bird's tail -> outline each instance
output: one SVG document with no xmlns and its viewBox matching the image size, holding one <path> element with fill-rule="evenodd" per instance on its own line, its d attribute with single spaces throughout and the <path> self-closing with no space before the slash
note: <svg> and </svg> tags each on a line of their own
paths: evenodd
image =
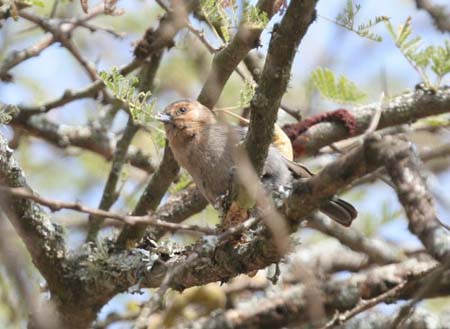
<svg viewBox="0 0 450 329">
<path fill-rule="evenodd" d="M 332 219 L 344 226 L 349 227 L 354 219 L 357 217 L 357 211 L 350 203 L 338 198 L 334 198 L 320 208 L 320 211 L 324 213 Z"/>
</svg>

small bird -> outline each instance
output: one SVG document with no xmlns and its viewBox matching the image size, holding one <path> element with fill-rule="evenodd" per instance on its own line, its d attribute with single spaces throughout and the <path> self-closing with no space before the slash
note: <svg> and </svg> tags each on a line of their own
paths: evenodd
<svg viewBox="0 0 450 329">
<path fill-rule="evenodd" d="M 181 100 L 170 104 L 156 116 L 156 119 L 164 123 L 167 139 L 177 162 L 188 171 L 196 185 L 204 197 L 214 206 L 231 186 L 234 163 L 233 150 L 237 147 L 235 138 L 231 138 L 230 126 L 217 120 L 215 114 L 209 109 L 197 101 L 187 100 Z M 287 185 L 295 178 L 306 178 L 314 176 L 305 166 L 287 159 L 281 154 L 275 146 L 270 145 L 261 180 L 266 190 L 270 192 L 276 190 L 281 186 Z M 324 213 L 337 222 L 345 226 L 350 226 L 352 221 L 357 217 L 357 211 L 352 205 L 341 199 L 333 198 L 319 209 Z M 244 128 L 235 126 L 231 128 L 240 138 L 244 137 L 246 132 Z"/>
</svg>

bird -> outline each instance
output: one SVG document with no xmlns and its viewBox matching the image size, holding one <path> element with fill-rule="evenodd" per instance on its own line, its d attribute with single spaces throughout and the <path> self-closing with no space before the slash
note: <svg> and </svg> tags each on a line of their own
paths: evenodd
<svg viewBox="0 0 450 329">
<path fill-rule="evenodd" d="M 176 160 L 191 176 L 198 189 L 210 204 L 217 207 L 218 201 L 228 192 L 231 185 L 235 162 L 233 150 L 237 147 L 236 138 L 231 138 L 230 129 L 241 138 L 245 137 L 246 129 L 239 126 L 234 126 L 218 121 L 215 113 L 198 101 L 183 99 L 171 103 L 161 112 L 156 115 L 156 119 L 164 124 L 166 135 L 169 145 Z M 267 158 L 265 162 L 261 179 L 266 191 L 270 192 L 278 189 L 282 186 L 287 186 L 294 179 L 313 177 L 313 173 L 303 165 L 285 158 L 273 144 L 269 146 Z M 341 225 L 348 227 L 357 216 L 357 210 L 349 203 L 337 197 L 333 197 L 318 209 Z"/>
</svg>

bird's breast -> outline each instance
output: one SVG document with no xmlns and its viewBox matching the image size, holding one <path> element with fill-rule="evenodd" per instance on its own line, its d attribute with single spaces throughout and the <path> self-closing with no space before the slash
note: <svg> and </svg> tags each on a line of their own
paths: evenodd
<svg viewBox="0 0 450 329">
<path fill-rule="evenodd" d="M 210 138 L 207 133 L 203 136 L 179 143 L 169 141 L 175 157 L 179 164 L 188 171 L 196 185 L 208 201 L 214 205 L 221 196 L 226 193 L 230 186 L 233 165 L 232 152 L 226 149 L 227 145 L 227 141 L 218 142 L 217 136 Z"/>
</svg>

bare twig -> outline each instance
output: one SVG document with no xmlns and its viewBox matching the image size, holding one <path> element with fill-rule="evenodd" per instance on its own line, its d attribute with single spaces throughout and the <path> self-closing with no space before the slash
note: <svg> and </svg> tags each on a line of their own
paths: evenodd
<svg viewBox="0 0 450 329">
<path fill-rule="evenodd" d="M 392 328 L 400 328 L 400 326 L 405 319 L 407 317 L 411 314 L 414 308 L 421 299 L 425 298 L 426 294 L 430 291 L 437 285 L 438 285 L 441 278 L 445 271 L 448 270 L 450 263 L 450 257 L 445 263 L 438 266 L 427 272 L 427 276 L 423 280 L 424 282 L 417 291 L 412 300 L 403 306 L 398 313 L 393 323 Z"/>
<path fill-rule="evenodd" d="M 363 300 L 357 305 L 352 309 L 345 312 L 341 314 L 337 313 L 325 326 L 321 327 L 321 329 L 329 329 L 334 327 L 337 325 L 341 325 L 355 316 L 371 308 L 380 303 L 385 302 L 393 298 L 396 298 L 406 286 L 409 281 L 405 280 L 393 288 L 378 296 L 368 300 Z"/>
<path fill-rule="evenodd" d="M 179 166 L 174 157 L 170 148 L 167 144 L 164 150 L 163 158 L 158 168 L 153 175 L 140 198 L 133 212 L 134 215 L 140 215 L 156 210 L 160 202 L 170 185 L 177 175 L 179 171 Z M 125 226 L 118 238 L 117 241 L 118 246 L 123 248 L 127 246 L 134 245 L 141 239 L 144 234 L 146 226 L 144 222 L 142 225 Z"/>
<path fill-rule="evenodd" d="M 102 197 L 99 208 L 107 211 L 117 199 L 118 195 L 117 186 L 122 168 L 125 162 L 128 149 L 135 135 L 138 131 L 139 127 L 134 121 L 132 116 L 130 115 L 121 139 L 118 141 L 114 155 L 109 175 L 103 191 Z M 156 52 L 152 57 L 150 61 L 144 65 L 141 71 L 141 76 L 144 75 L 139 84 L 139 90 L 146 92 L 152 90 L 155 76 L 160 63 L 162 52 Z M 98 232 L 103 221 L 101 218 L 89 217 L 90 224 L 87 236 L 87 241 L 95 241 Z"/>
<path fill-rule="evenodd" d="M 79 203 L 66 202 L 48 199 L 35 194 L 28 190 L 23 188 L 11 188 L 0 186 L 0 190 L 16 197 L 29 199 L 47 207 L 52 211 L 58 211 L 62 209 L 68 209 L 81 212 L 98 217 L 115 219 L 130 225 L 143 224 L 161 227 L 171 231 L 182 230 L 200 232 L 206 234 L 214 234 L 215 230 L 195 225 L 188 225 L 171 223 L 157 219 L 152 215 L 138 216 L 122 215 L 100 209 L 92 208 L 82 205 Z"/>
<path fill-rule="evenodd" d="M 343 244 L 347 246 L 353 250 L 367 254 L 371 262 L 382 264 L 387 264 L 400 261 L 405 260 L 406 256 L 402 250 L 394 245 L 386 242 L 382 240 L 365 236 L 357 230 L 352 228 L 345 228 L 334 222 L 325 216 L 318 213 L 312 215 L 312 220 L 308 221 L 308 226 L 337 239 Z"/>
<path fill-rule="evenodd" d="M 105 87 L 104 83 L 100 80 L 96 80 L 96 81 L 81 90 L 76 91 L 66 90 L 61 97 L 57 99 L 41 105 L 28 107 L 26 106 L 20 106 L 19 108 L 21 111 L 17 117 L 19 121 L 26 119 L 33 115 L 47 112 L 55 108 L 60 107 L 71 102 L 75 100 L 86 98 L 93 97 L 101 90 Z M 143 64 L 143 62 L 138 60 L 134 60 L 126 65 L 122 67 L 119 71 L 120 74 L 125 75 L 129 74 Z"/>
<path fill-rule="evenodd" d="M 108 178 L 106 182 L 100 203 L 99 208 L 103 210 L 108 210 L 116 201 L 119 195 L 119 191 L 117 191 L 117 184 L 119 180 L 123 165 L 124 165 L 128 148 L 134 136 L 138 130 L 138 126 L 134 124 L 132 116 L 130 116 L 128 120 L 127 125 L 123 134 L 122 137 L 117 144 Z M 87 237 L 87 241 L 95 241 L 98 232 L 103 221 L 102 217 L 89 216 L 89 227 Z"/>
</svg>

